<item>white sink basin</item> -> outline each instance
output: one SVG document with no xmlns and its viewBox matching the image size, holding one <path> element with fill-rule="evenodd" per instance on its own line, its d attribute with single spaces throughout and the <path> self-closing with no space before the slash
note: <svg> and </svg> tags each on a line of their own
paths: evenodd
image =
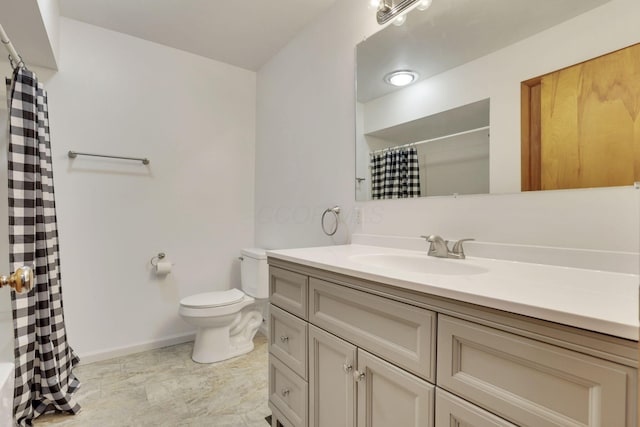
<svg viewBox="0 0 640 427">
<path fill-rule="evenodd" d="M 484 273 L 488 271 L 487 269 L 476 265 L 471 265 L 465 260 L 456 260 L 431 257 L 426 255 L 372 254 L 364 254 L 360 255 L 353 255 L 349 257 L 351 261 L 376 267 L 401 271 L 442 275 L 471 275 Z"/>
</svg>

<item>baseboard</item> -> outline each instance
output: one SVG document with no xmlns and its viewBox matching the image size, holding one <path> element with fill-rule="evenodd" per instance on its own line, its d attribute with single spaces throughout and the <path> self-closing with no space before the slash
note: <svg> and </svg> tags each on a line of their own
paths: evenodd
<svg viewBox="0 0 640 427">
<path fill-rule="evenodd" d="M 195 340 L 195 334 L 191 332 L 191 333 L 176 335 L 129 346 L 113 348 L 96 352 L 80 354 L 81 364 L 85 364 L 97 362 L 146 351 L 179 344 Z"/>
</svg>

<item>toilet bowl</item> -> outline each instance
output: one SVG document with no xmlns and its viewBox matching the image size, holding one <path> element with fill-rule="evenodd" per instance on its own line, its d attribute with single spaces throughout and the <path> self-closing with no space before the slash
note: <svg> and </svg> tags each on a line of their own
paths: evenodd
<svg viewBox="0 0 640 427">
<path fill-rule="evenodd" d="M 196 363 L 213 363 L 253 351 L 253 339 L 263 320 L 262 312 L 259 308 L 256 299 L 268 299 L 268 277 L 265 252 L 261 249 L 243 249 L 241 259 L 241 276 L 242 288 L 245 292 L 238 289 L 201 293 L 183 298 L 180 302 L 179 314 L 188 323 L 197 329 L 192 358 Z"/>
</svg>

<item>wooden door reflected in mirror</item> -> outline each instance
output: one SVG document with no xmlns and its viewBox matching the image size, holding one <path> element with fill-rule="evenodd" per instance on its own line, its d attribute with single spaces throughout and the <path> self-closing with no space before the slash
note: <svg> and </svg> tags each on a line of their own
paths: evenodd
<svg viewBox="0 0 640 427">
<path fill-rule="evenodd" d="M 640 180 L 640 43 L 548 74 L 522 82 L 522 191 L 582 188 L 630 185 Z"/>
</svg>

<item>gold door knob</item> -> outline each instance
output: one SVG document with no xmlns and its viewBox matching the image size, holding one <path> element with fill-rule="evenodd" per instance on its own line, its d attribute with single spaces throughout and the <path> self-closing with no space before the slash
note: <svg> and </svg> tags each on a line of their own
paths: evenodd
<svg viewBox="0 0 640 427">
<path fill-rule="evenodd" d="M 0 276 L 0 288 L 7 285 L 14 289 L 18 293 L 27 292 L 33 288 L 34 276 L 32 268 L 27 266 L 22 266 L 13 273 L 8 276 Z"/>
</svg>

